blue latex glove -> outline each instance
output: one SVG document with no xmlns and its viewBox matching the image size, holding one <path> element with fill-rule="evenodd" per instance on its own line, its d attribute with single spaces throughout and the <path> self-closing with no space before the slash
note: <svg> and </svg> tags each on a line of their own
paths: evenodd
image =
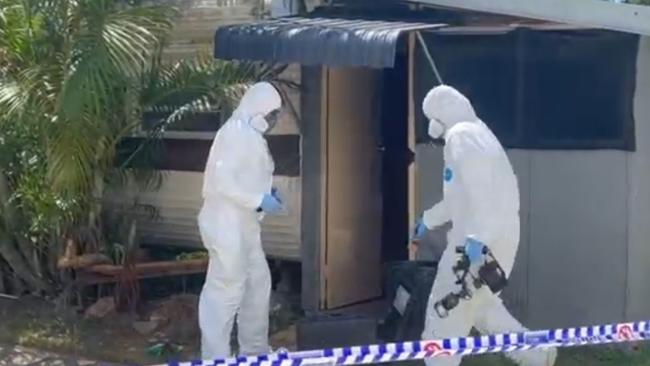
<svg viewBox="0 0 650 366">
<path fill-rule="evenodd" d="M 468 237 L 465 242 L 465 252 L 470 262 L 470 264 L 474 264 L 480 261 L 482 257 L 485 246 L 482 242 L 471 237 Z"/>
<path fill-rule="evenodd" d="M 261 210 L 266 213 L 273 214 L 279 213 L 282 209 L 282 203 L 272 194 L 265 194 L 262 201 L 260 205 Z"/>
<path fill-rule="evenodd" d="M 282 203 L 282 201 L 281 197 L 278 192 L 277 188 L 273 187 L 271 191 L 271 194 L 278 202 Z"/>
<path fill-rule="evenodd" d="M 428 229 L 424 224 L 422 218 L 419 218 L 416 222 L 416 223 L 413 236 L 412 235 L 411 241 L 418 240 L 422 239 L 426 233 Z"/>
</svg>

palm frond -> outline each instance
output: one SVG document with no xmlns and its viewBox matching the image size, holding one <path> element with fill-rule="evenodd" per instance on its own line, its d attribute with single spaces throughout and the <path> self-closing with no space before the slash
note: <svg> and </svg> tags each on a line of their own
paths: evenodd
<svg viewBox="0 0 650 366">
<path fill-rule="evenodd" d="M 51 166 L 51 175 L 56 188 L 73 187 L 80 189 L 86 184 L 90 184 L 90 170 L 94 164 L 106 163 L 112 159 L 102 158 L 111 156 L 109 146 L 123 135 L 116 131 L 133 129 L 134 124 L 127 112 L 121 113 L 119 104 L 125 101 L 124 94 L 131 86 L 133 79 L 141 75 L 158 44 L 171 28 L 171 18 L 174 13 L 167 7 L 150 7 L 128 8 L 116 11 L 115 2 L 108 0 L 89 0 L 81 2 L 78 8 L 81 24 L 78 36 L 72 41 L 71 62 L 59 96 L 58 110 L 62 118 L 71 121 L 81 120 L 91 125 L 99 132 L 106 132 L 105 136 L 109 136 L 102 152 L 89 150 L 88 140 L 92 135 L 67 132 L 60 134 L 53 145 L 63 144 L 66 146 L 54 147 L 49 151 L 53 162 Z M 65 158 L 71 153 L 76 153 L 75 159 Z M 77 184 L 72 184 L 73 179 L 82 180 Z"/>
<path fill-rule="evenodd" d="M 26 222 L 22 234 L 39 231 L 39 243 L 48 243 L 63 236 L 92 244 L 101 223 L 93 214 L 99 211 L 105 184 L 113 179 L 113 171 L 141 187 L 155 189 L 162 182 L 155 172 L 137 169 L 115 169 L 114 162 L 118 142 L 139 127 L 142 111 L 140 100 L 141 81 L 154 62 L 153 56 L 168 35 L 175 12 L 171 8 L 132 6 L 117 0 L 0 0 L 0 125 L 3 132 L 0 137 L 2 171 L 10 180 L 16 211 Z M 43 225 L 45 216 L 41 213 L 50 210 L 57 216 L 58 224 L 51 232 Z M 10 238 L 17 247 L 27 246 L 33 241 L 29 235 L 23 235 L 30 243 Z M 28 153 L 21 145 L 23 135 L 31 139 Z M 7 208 L 2 206 L 0 216 L 7 216 Z"/>
<path fill-rule="evenodd" d="M 131 8 L 115 12 L 115 2 L 107 0 L 86 0 L 78 9 L 82 21 L 78 36 L 74 38 L 71 51 L 72 61 L 61 97 L 60 108 L 65 115 L 72 118 L 88 108 L 95 113 L 101 114 L 103 105 L 111 98 L 105 94 L 125 86 L 126 79 L 135 77 L 140 74 L 160 40 L 171 28 L 170 9 L 163 7 Z"/>
<path fill-rule="evenodd" d="M 5 81 L 0 81 L 0 108 L 5 116 L 12 116 L 20 114 L 26 109 L 29 100 L 29 96 L 21 86 L 17 82 Z"/>
<path fill-rule="evenodd" d="M 143 89 L 141 95 L 141 103 L 147 111 L 167 115 L 159 121 L 157 128 L 163 130 L 179 123 L 195 113 L 212 112 L 218 111 L 227 113 L 232 110 L 245 91 L 252 83 L 262 80 L 275 80 L 285 67 L 270 66 L 254 63 L 243 62 L 239 63 L 215 60 L 206 52 L 200 52 L 194 59 L 177 61 L 171 64 L 161 64 L 153 61 L 143 81 Z"/>
<path fill-rule="evenodd" d="M 48 152 L 49 163 L 49 175 L 53 188 L 64 193 L 70 193 L 89 192 L 93 183 L 95 162 L 96 158 L 96 138 L 98 134 L 94 131 L 91 123 L 78 124 L 80 123 L 67 122 L 68 128 L 60 128 L 52 139 Z"/>
</svg>

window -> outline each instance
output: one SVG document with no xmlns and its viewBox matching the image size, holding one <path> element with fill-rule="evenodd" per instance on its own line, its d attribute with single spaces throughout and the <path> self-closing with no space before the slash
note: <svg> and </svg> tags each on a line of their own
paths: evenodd
<svg viewBox="0 0 650 366">
<path fill-rule="evenodd" d="M 143 136 L 133 136 L 123 139 L 117 149 L 116 164 L 125 164 L 129 167 L 138 168 L 153 168 L 161 170 L 169 170 L 199 172 L 203 172 L 216 131 L 225 123 L 225 116 L 230 114 L 217 111 L 190 114 L 182 120 L 168 127 L 160 140 L 155 139 L 150 141 Z M 269 150 L 276 164 L 274 174 L 279 175 L 293 177 L 299 176 L 301 167 L 300 150 L 300 135 L 293 134 L 289 135 L 266 135 Z M 142 128 L 149 131 L 169 115 L 167 113 L 147 112 L 143 116 Z M 153 144 L 146 149 L 137 149 L 145 142 Z"/>
<path fill-rule="evenodd" d="M 527 124 L 528 146 L 539 148 L 611 148 L 627 150 L 634 150 L 633 102 L 635 86 L 638 40 L 636 36 L 606 31 L 582 31 L 578 32 L 530 32 L 524 36 L 525 41 L 524 118 Z"/>
<path fill-rule="evenodd" d="M 214 112 L 208 112 L 192 113 L 182 120 L 170 125 L 166 131 L 204 132 L 216 132 L 225 121 L 223 119 L 222 113 L 216 111 Z M 169 116 L 169 113 L 155 112 L 145 112 L 143 115 L 143 130 L 151 130 L 162 121 Z"/>
<path fill-rule="evenodd" d="M 634 150 L 633 100 L 636 74 L 635 70 L 638 41 L 638 36 L 608 31 L 538 31 L 526 29 L 497 34 L 426 34 L 425 40 L 446 84 L 454 86 L 470 98 L 480 118 L 488 124 L 506 147 L 545 149 L 611 149 Z M 416 56 L 416 99 L 422 100 L 427 91 L 435 84 L 430 65 L 419 47 Z M 426 120 L 419 113 L 418 136 L 420 141 L 426 139 Z"/>
<path fill-rule="evenodd" d="M 498 123 L 490 126 L 494 131 L 505 143 L 514 141 L 517 135 L 516 114 L 516 107 L 512 102 L 515 98 L 515 60 L 514 56 L 515 48 L 515 41 L 514 33 L 497 36 L 491 35 L 428 35 L 425 39 L 434 60 L 444 82 L 455 87 L 470 99 L 478 115 L 486 121 L 494 121 Z M 426 78 L 416 77 L 416 90 L 420 90 L 421 97 L 416 97 L 418 101 L 422 101 L 429 89 L 437 83 L 431 70 L 431 66 L 425 56 L 416 53 L 416 70 L 421 72 Z M 426 117 L 418 110 L 422 123 L 418 123 L 426 137 Z M 418 47 L 418 53 L 423 51 Z"/>
</svg>

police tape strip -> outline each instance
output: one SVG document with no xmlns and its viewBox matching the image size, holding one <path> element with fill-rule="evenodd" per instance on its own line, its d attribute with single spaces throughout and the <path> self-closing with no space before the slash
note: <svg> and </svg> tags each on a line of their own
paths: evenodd
<svg viewBox="0 0 650 366">
<path fill-rule="evenodd" d="M 472 337 L 451 338 L 440 340 L 431 340 L 336 348 L 310 351 L 287 352 L 256 356 L 222 359 L 210 361 L 170 362 L 165 365 L 169 366 L 285 366 L 330 365 L 354 365 L 424 359 L 428 358 L 461 355 L 475 355 L 491 353 L 505 353 L 538 349 L 592 345 L 641 341 L 650 339 L 650 321 L 627 323 L 515 333 L 509 333 Z"/>
</svg>

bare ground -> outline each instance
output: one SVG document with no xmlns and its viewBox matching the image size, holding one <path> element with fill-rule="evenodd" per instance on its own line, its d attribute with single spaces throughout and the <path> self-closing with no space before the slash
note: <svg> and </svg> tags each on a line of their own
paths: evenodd
<svg viewBox="0 0 650 366">
<path fill-rule="evenodd" d="M 101 320 L 88 320 L 71 309 L 63 311 L 55 309 L 51 303 L 36 298 L 27 298 L 19 300 L 8 300 L 0 299 L 0 366 L 50 365 L 55 366 L 136 365 L 149 365 L 163 363 L 166 357 L 158 357 L 145 352 L 149 347 L 158 341 L 151 336 L 144 336 L 133 330 L 131 317 L 120 315 L 112 315 Z M 650 366 L 650 348 L 644 344 L 637 347 L 599 347 L 562 350 L 556 366 L 618 366 L 631 365 Z M 274 348 L 282 347 L 291 350 L 295 349 L 295 328 L 276 324 L 271 342 Z M 501 356 L 485 356 L 465 359 L 463 366 L 508 366 L 513 365 Z M 181 344 L 182 350 L 171 357 L 181 360 L 196 359 L 198 354 L 198 339 Z M 290 319 L 284 319 L 280 322 L 287 326 Z"/>
</svg>

